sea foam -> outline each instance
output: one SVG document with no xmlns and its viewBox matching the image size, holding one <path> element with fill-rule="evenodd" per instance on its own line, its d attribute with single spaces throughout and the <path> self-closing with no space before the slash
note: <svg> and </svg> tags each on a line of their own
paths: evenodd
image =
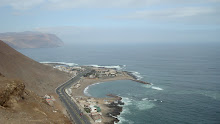
<svg viewBox="0 0 220 124">
<path fill-rule="evenodd" d="M 130 110 L 129 108 L 133 108 L 134 107 L 141 111 L 144 110 L 150 109 L 156 106 L 155 105 L 153 102 L 157 101 L 156 99 L 150 100 L 147 98 L 143 98 L 140 100 L 134 100 L 130 98 L 126 97 L 120 97 L 122 98 L 122 102 L 124 102 L 124 105 L 122 105 L 123 109 L 120 115 L 116 117 L 120 120 L 119 121 L 117 124 L 124 124 L 122 123 L 134 124 L 134 122 L 130 120 L 125 119 L 125 116 L 128 114 L 133 114 Z"/>
<path fill-rule="evenodd" d="M 127 97 L 120 97 L 122 98 L 122 102 L 124 103 L 123 107 L 124 106 L 132 105 L 132 99 L 131 99 Z"/>
<path fill-rule="evenodd" d="M 91 96 L 88 92 L 89 86 L 84 89 L 84 94 L 87 96 Z"/>
<path fill-rule="evenodd" d="M 102 83 L 104 82 L 100 82 L 98 83 L 92 84 L 88 86 L 84 89 L 84 93 L 86 96 L 90 96 L 92 95 L 88 93 L 89 88 L 92 86 L 97 85 L 101 83 Z"/>
<path fill-rule="evenodd" d="M 101 68 L 114 68 L 118 70 L 122 70 L 125 69 L 126 65 L 121 65 L 123 66 L 119 65 L 116 65 L 108 66 L 94 65 L 87 65 L 89 66 Z"/>
<path fill-rule="evenodd" d="M 145 110 L 153 108 L 155 105 L 153 102 L 146 100 L 142 101 L 138 101 L 135 103 L 137 108 L 140 110 Z"/>
<path fill-rule="evenodd" d="M 157 90 L 164 90 L 162 88 L 153 86 L 150 88 Z"/>
<path fill-rule="evenodd" d="M 117 117 L 119 121 L 118 123 L 113 123 L 116 124 L 125 124 L 123 123 L 130 124 L 134 124 L 134 122 L 129 120 L 127 120 L 122 116 L 121 115 Z"/>
<path fill-rule="evenodd" d="M 130 109 L 127 107 L 133 104 L 133 100 L 127 97 L 121 97 L 122 99 L 122 103 L 123 101 L 124 105 L 122 105 L 123 109 L 119 116 L 117 116 L 117 117 L 119 121 L 120 122 L 114 124 L 122 124 L 124 123 L 133 124 L 135 123 L 129 120 L 126 120 L 124 117 L 125 114 L 131 114 Z"/>
<path fill-rule="evenodd" d="M 39 62 L 42 63 L 46 63 L 44 64 L 50 63 L 54 63 L 66 65 L 71 66 L 77 66 L 79 64 L 73 63 L 61 62 L 54 62 L 47 61 L 43 62 Z"/>
<path fill-rule="evenodd" d="M 136 80 L 141 80 L 143 78 L 141 74 L 140 73 L 135 71 L 131 71 L 131 73 L 138 79 Z"/>
<path fill-rule="evenodd" d="M 162 88 L 150 85 L 142 85 L 143 87 L 148 88 L 149 88 L 160 91 L 165 90 L 163 89 Z"/>
</svg>

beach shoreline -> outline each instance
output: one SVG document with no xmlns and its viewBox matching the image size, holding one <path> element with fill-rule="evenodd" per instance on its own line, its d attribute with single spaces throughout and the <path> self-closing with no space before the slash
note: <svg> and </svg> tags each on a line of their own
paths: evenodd
<svg viewBox="0 0 220 124">
<path fill-rule="evenodd" d="M 123 71 L 117 71 L 119 70 L 115 71 L 120 74 L 113 76 L 108 76 L 100 77 L 94 76 L 95 74 L 91 72 L 85 77 L 81 78 L 80 81 L 75 84 L 70 88 L 71 90 L 71 95 L 72 99 L 76 102 L 79 108 L 83 110 L 85 106 L 88 102 L 89 104 L 88 99 L 90 102 L 92 98 L 94 103 L 97 103 L 95 105 L 100 107 L 102 111 L 102 123 L 107 124 L 111 124 L 116 123 L 120 121 L 118 118 L 118 117 L 120 114 L 122 112 L 124 103 L 122 102 L 122 98 L 119 96 L 114 95 L 114 93 L 110 94 L 104 94 L 107 96 L 103 98 L 98 98 L 91 96 L 86 92 L 91 85 L 100 84 L 98 83 L 103 83 L 111 81 L 126 80 L 130 80 L 135 82 L 144 84 L 149 85 L 151 85 L 151 83 L 139 80 L 136 76 L 131 73 L 133 72 Z M 103 71 L 110 68 L 99 68 L 98 71 Z M 96 69 L 98 68 L 92 67 L 88 67 L 91 69 Z M 87 112 L 86 114 L 89 116 L 90 116 Z M 108 103 L 105 102 L 108 101 Z"/>
<path fill-rule="evenodd" d="M 86 70 L 90 70 L 90 71 L 82 76 L 79 81 L 73 83 L 70 87 L 65 89 L 65 91 L 71 98 L 78 107 L 82 114 L 86 115 L 89 119 L 92 124 L 96 124 L 96 122 L 103 124 L 112 124 L 116 123 L 120 121 L 118 117 L 121 113 L 122 112 L 124 103 L 122 102 L 122 98 L 119 96 L 113 94 L 115 93 L 109 94 L 104 94 L 107 96 L 103 98 L 98 98 L 91 96 L 86 92 L 91 85 L 113 81 L 124 80 L 128 80 L 148 85 L 152 84 L 144 81 L 141 81 L 139 77 L 132 73 L 134 73 L 135 72 L 123 71 L 118 68 L 101 67 L 93 66 L 70 66 L 66 65 L 65 67 L 63 63 L 46 63 L 46 65 L 49 65 L 61 71 L 68 72 L 71 77 L 75 77 L 76 76 L 80 73 Z M 93 111 L 94 107 L 96 107 L 100 109 L 100 111 L 96 110 L 97 111 Z"/>
<path fill-rule="evenodd" d="M 80 85 L 80 87 L 76 89 L 77 88 L 72 88 L 72 94 L 71 92 L 72 99 L 74 99 L 78 105 L 79 109 L 83 109 L 83 106 L 80 105 L 80 101 L 84 100 L 85 99 L 94 99 L 95 102 L 98 102 L 98 104 L 102 110 L 102 123 L 107 124 L 111 124 L 119 121 L 117 117 L 118 116 L 119 116 L 123 109 L 121 105 L 123 105 L 122 101 L 121 103 L 122 98 L 118 96 L 119 97 L 108 96 L 107 98 L 107 93 L 105 98 L 98 98 L 91 96 L 89 96 L 85 94 L 85 90 L 92 85 L 96 84 L 101 83 L 112 81 L 121 80 L 134 80 L 134 78 L 129 75 L 125 72 L 123 72 L 123 75 L 114 77 L 103 78 L 93 79 L 85 78 L 85 77 L 81 79 L 79 83 Z M 108 104 L 105 103 L 105 101 L 108 101 Z"/>
</svg>

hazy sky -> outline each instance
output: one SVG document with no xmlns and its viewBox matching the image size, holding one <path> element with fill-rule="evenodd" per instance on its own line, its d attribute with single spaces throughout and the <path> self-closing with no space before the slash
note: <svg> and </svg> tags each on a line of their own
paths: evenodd
<svg viewBox="0 0 220 124">
<path fill-rule="evenodd" d="M 34 31 L 40 31 L 54 33 L 63 39 L 64 42 L 83 43 L 134 43 L 157 42 L 209 42 L 213 41 L 217 42 L 220 41 L 220 0 L 0 0 L 0 32 Z"/>
</svg>

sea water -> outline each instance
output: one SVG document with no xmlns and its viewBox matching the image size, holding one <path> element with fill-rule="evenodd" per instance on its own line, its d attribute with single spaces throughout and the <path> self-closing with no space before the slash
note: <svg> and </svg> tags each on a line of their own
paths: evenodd
<svg viewBox="0 0 220 124">
<path fill-rule="evenodd" d="M 131 71 L 141 80 L 153 83 L 152 86 L 126 80 L 122 81 L 115 81 L 97 84 L 90 86 L 84 90 L 85 94 L 95 97 L 106 97 L 106 94 L 113 94 L 121 96 L 125 104 L 123 107 L 123 111 L 120 116 L 117 116 L 122 124 L 174 124 L 220 124 L 220 45 L 217 43 L 209 43 L 204 44 L 198 43 L 189 43 L 187 44 L 165 44 L 161 45 L 157 44 L 127 45 L 110 46 L 100 45 L 86 46 L 68 45 L 63 47 L 55 48 L 25 49 L 19 50 L 22 53 L 39 62 L 58 62 L 67 63 L 70 65 L 89 65 L 109 67 L 114 67 L 121 70 Z"/>
</svg>

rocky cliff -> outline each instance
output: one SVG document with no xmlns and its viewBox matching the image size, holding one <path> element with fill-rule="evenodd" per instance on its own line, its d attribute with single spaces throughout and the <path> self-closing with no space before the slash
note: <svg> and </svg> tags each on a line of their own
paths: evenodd
<svg viewBox="0 0 220 124">
<path fill-rule="evenodd" d="M 0 39 L 9 45 L 14 48 L 37 48 L 54 47 L 58 47 L 63 45 L 63 42 L 57 36 L 53 34 L 49 34 L 37 32 L 22 32 L 18 33 L 14 32 L 9 32 L 7 33 L 0 33 Z"/>
</svg>

